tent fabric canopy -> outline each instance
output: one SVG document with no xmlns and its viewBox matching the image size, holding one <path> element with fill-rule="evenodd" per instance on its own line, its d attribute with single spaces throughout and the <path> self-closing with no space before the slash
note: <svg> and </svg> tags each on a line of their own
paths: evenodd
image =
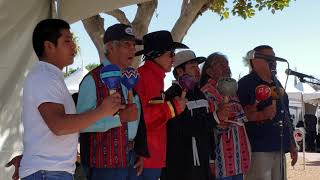
<svg viewBox="0 0 320 180">
<path fill-rule="evenodd" d="M 58 7 L 57 9 L 58 13 L 58 17 L 67 21 L 70 23 L 72 23 L 82 19 L 85 19 L 94 15 L 98 14 L 102 12 L 106 12 L 119 8 L 138 3 L 146 2 L 151 0 L 108 0 L 108 6 L 106 6 L 106 1 L 96 0 L 89 0 L 91 1 L 85 0 L 58 0 L 57 3 Z"/>
<path fill-rule="evenodd" d="M 297 89 L 304 93 L 312 93 L 316 92 L 315 89 L 308 84 L 306 83 L 298 82 L 295 86 Z"/>
</svg>

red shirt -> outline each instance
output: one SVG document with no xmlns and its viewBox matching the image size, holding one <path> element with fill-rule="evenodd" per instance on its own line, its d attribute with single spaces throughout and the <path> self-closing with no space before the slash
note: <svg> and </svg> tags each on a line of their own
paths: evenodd
<svg viewBox="0 0 320 180">
<path fill-rule="evenodd" d="M 166 125 L 167 121 L 175 116 L 175 112 L 178 107 L 176 102 L 165 101 L 161 102 L 152 103 L 149 101 L 153 98 L 160 97 L 164 89 L 164 84 L 165 72 L 160 66 L 153 62 L 149 60 L 147 60 L 144 65 L 137 69 L 140 75 L 140 78 L 135 88 L 140 97 L 145 121 L 147 130 L 147 141 L 148 147 L 151 157 L 144 159 L 144 168 L 160 168 L 165 167 L 166 155 Z"/>
</svg>

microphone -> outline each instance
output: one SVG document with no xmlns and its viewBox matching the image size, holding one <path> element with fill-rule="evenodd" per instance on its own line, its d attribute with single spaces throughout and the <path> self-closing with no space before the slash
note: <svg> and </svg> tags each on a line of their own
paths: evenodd
<svg viewBox="0 0 320 180">
<path fill-rule="evenodd" d="M 290 69 L 286 69 L 285 72 L 287 75 L 292 75 L 298 77 L 299 79 L 308 78 L 313 79 L 317 79 L 313 77 L 314 76 L 308 75 L 294 71 Z"/>
<path fill-rule="evenodd" d="M 266 60 L 267 61 L 274 61 L 287 62 L 287 60 L 282 58 L 268 55 L 265 55 L 257 52 L 253 50 L 252 50 L 248 52 L 248 59 L 253 59 L 257 58 Z"/>
</svg>

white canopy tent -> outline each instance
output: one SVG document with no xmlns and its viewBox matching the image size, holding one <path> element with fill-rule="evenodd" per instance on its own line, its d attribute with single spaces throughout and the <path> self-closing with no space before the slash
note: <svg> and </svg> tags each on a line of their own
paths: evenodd
<svg viewBox="0 0 320 180">
<path fill-rule="evenodd" d="M 301 90 L 303 91 L 303 96 L 304 102 L 312 104 L 319 105 L 320 103 L 320 92 L 318 91 L 314 91 L 316 90 L 307 83 L 303 83 L 299 82 L 300 83 L 297 83 L 296 87 Z"/>
<path fill-rule="evenodd" d="M 302 96 L 303 92 L 298 89 L 292 84 L 290 83 L 291 84 L 287 84 L 286 91 L 286 92 L 288 95 L 290 102 L 290 104 L 291 106 L 300 107 L 302 106 L 303 98 Z"/>
<path fill-rule="evenodd" d="M 286 91 L 288 95 L 290 108 L 295 110 L 296 122 L 299 118 L 303 120 L 303 115 L 306 114 L 315 114 L 317 108 L 320 103 L 320 92 L 314 91 L 316 90 L 307 83 L 298 82 L 294 87 L 293 84 L 288 84 L 287 87 Z"/>
<path fill-rule="evenodd" d="M 55 4 L 50 0 L 30 0 L 26 1 L 16 0 L 2 0 L 0 4 L 0 57 L 1 61 L 0 68 L 0 152 L 0 166 L 3 167 L 5 163 L 13 156 L 22 152 L 22 132 L 23 130 L 20 119 L 21 109 L 20 99 L 22 94 L 22 87 L 25 77 L 32 65 L 37 60 L 32 48 L 31 38 L 34 27 L 41 19 L 52 18 L 52 10 Z M 99 13 L 121 7 L 146 1 L 149 0 L 110 0 L 106 1 L 96 0 L 57 0 L 59 18 L 64 19 L 72 23 Z M 13 168 L 8 169 L 0 168 L 0 179 L 11 179 Z"/>
</svg>

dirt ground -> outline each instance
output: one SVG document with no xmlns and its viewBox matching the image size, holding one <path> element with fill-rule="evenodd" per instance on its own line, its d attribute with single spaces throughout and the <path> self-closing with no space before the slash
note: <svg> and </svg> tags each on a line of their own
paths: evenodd
<svg viewBox="0 0 320 180">
<path fill-rule="evenodd" d="M 290 157 L 291 156 L 287 155 L 287 174 L 288 180 L 320 180 L 320 160 L 317 155 L 315 158 L 314 156 L 306 157 L 306 163 L 305 168 L 304 170 L 302 154 L 300 152 L 299 155 L 298 161 L 294 168 L 292 167 L 290 163 L 291 163 Z"/>
</svg>

